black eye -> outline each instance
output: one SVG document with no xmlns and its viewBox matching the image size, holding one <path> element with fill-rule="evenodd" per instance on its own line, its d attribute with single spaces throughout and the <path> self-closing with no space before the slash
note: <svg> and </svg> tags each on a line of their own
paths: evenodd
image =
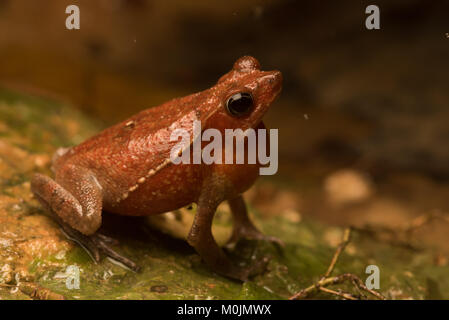
<svg viewBox="0 0 449 320">
<path fill-rule="evenodd" d="M 227 103 L 226 101 L 226 106 L 229 113 L 234 116 L 240 116 L 244 115 L 249 112 L 253 105 L 253 99 L 250 93 L 242 92 L 241 93 L 237 93 L 228 98 Z"/>
</svg>

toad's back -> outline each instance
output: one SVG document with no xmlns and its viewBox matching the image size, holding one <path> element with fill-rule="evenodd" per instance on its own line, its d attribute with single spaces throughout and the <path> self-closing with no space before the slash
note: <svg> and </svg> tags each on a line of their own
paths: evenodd
<svg viewBox="0 0 449 320">
<path fill-rule="evenodd" d="M 103 201 L 104 208 L 114 212 L 134 215 L 139 214 L 149 214 L 146 203 L 151 202 L 151 211 L 160 212 L 167 211 L 166 205 L 172 203 L 173 193 L 182 187 L 181 181 L 199 178 L 200 168 L 186 165 L 169 166 L 170 152 L 177 141 L 170 141 L 170 136 L 175 129 L 183 129 L 192 134 L 194 121 L 206 117 L 205 113 L 213 108 L 197 108 L 202 106 L 200 102 L 205 91 L 182 98 L 172 100 L 162 105 L 142 111 L 134 116 L 103 131 L 79 145 L 69 149 L 60 156 L 56 156 L 53 165 L 57 181 L 67 168 L 71 166 L 80 166 L 92 171 L 103 190 Z M 184 194 L 179 193 L 180 207 L 192 196 L 184 188 Z M 154 201 L 150 201 L 151 196 L 160 200 L 162 205 L 158 206 Z"/>
</svg>

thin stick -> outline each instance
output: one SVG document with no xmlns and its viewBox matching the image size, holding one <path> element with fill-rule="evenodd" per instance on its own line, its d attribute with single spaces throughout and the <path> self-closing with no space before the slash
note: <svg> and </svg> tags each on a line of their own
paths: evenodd
<svg viewBox="0 0 449 320">
<path fill-rule="evenodd" d="M 340 284 L 350 281 L 363 297 L 362 291 L 367 292 L 379 299 L 386 300 L 386 298 L 381 294 L 371 289 L 367 288 L 359 277 L 350 273 L 345 273 L 337 276 L 331 277 L 339 258 L 351 239 L 351 228 L 347 228 L 344 232 L 342 241 L 339 245 L 324 276 L 316 283 L 298 292 L 288 299 L 291 300 L 304 299 L 320 291 L 332 294 L 346 299 L 355 300 L 359 299 L 352 294 L 333 290 L 326 287 L 333 285 Z"/>
<path fill-rule="evenodd" d="M 328 286 L 337 284 L 341 284 L 347 281 L 351 281 L 357 289 L 362 290 L 371 294 L 381 300 L 386 300 L 386 298 L 381 294 L 373 290 L 366 287 L 361 279 L 355 275 L 350 273 L 346 273 L 338 276 L 333 277 L 323 278 L 315 284 L 312 285 L 300 291 L 288 299 L 290 300 L 303 299 L 309 297 L 309 296 Z"/>
<path fill-rule="evenodd" d="M 441 220 L 444 222 L 449 223 L 449 216 L 439 211 L 436 210 L 429 213 L 421 215 L 414 219 L 412 221 L 403 231 L 408 234 L 412 233 L 414 231 L 419 228 L 423 227 L 424 225 L 428 224 L 434 220 Z"/>
<path fill-rule="evenodd" d="M 326 272 L 324 275 L 325 278 L 329 277 L 332 273 L 339 258 L 341 254 L 344 250 L 350 241 L 351 235 L 351 228 L 348 228 L 344 230 L 343 240 L 339 245 L 336 251 Z"/>
<path fill-rule="evenodd" d="M 349 273 L 341 275 L 349 279 L 351 279 L 356 288 L 357 288 L 360 290 L 362 290 L 371 294 L 381 300 L 386 300 L 386 299 L 383 295 L 376 291 L 368 288 L 369 287 L 366 287 L 362 280 L 360 278 L 353 274 L 352 274 Z"/>
<path fill-rule="evenodd" d="M 326 292 L 334 295 L 339 296 L 345 299 L 350 300 L 358 300 L 358 299 L 349 293 L 338 291 L 337 291 L 323 287 L 320 287 L 319 289 L 324 292 Z"/>
<path fill-rule="evenodd" d="M 66 298 L 62 295 L 55 293 L 48 289 L 40 286 L 37 284 L 29 282 L 21 282 L 15 285 L 7 284 L 0 284 L 0 287 L 17 288 L 23 293 L 35 300 L 65 300 Z"/>
<path fill-rule="evenodd" d="M 403 247 L 411 250 L 418 251 L 422 249 L 411 243 L 411 235 L 417 230 L 429 224 L 435 220 L 440 220 L 449 224 L 449 216 L 447 213 L 436 210 L 421 215 L 415 218 L 408 224 L 404 227 L 400 228 L 391 228 L 384 226 L 375 226 L 353 227 L 354 230 L 362 234 L 365 234 L 379 241 L 385 242 L 391 245 Z"/>
</svg>

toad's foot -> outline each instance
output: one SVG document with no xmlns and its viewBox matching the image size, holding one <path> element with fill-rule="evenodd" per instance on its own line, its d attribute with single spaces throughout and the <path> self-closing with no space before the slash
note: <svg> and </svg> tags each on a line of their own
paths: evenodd
<svg viewBox="0 0 449 320">
<path fill-rule="evenodd" d="M 285 243 L 277 237 L 269 236 L 265 235 L 255 228 L 235 228 L 232 235 L 226 244 L 226 249 L 230 249 L 234 248 L 237 243 L 242 239 L 267 241 L 274 244 L 280 250 L 285 247 Z"/>
<path fill-rule="evenodd" d="M 253 262 L 250 266 L 246 267 L 239 267 L 231 268 L 221 273 L 226 276 L 230 278 L 239 280 L 244 282 L 254 277 L 262 274 L 267 271 L 267 266 L 270 260 L 268 257 L 264 257 Z"/>
<path fill-rule="evenodd" d="M 232 199 L 228 201 L 230 206 L 231 211 L 234 219 L 234 227 L 233 232 L 231 237 L 228 241 L 226 247 L 230 248 L 234 247 L 237 242 L 241 239 L 257 240 L 261 240 L 270 242 L 276 245 L 279 250 L 285 246 L 284 242 L 277 238 L 272 236 L 265 235 L 258 230 L 254 225 L 249 218 L 245 203 L 240 195 L 239 197 Z"/>
<path fill-rule="evenodd" d="M 137 272 L 141 269 L 136 263 L 126 257 L 121 255 L 111 248 L 110 245 L 114 245 L 118 244 L 118 241 L 114 239 L 99 233 L 98 232 L 92 235 L 88 236 L 84 235 L 65 224 L 58 221 L 67 237 L 80 245 L 85 249 L 95 262 L 100 262 L 102 252 L 105 255 L 122 264 L 133 271 Z"/>
</svg>

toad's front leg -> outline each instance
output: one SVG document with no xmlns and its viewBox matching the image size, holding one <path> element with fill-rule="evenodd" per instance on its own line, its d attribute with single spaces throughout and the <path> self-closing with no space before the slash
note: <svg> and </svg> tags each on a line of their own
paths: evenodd
<svg viewBox="0 0 449 320">
<path fill-rule="evenodd" d="M 240 267 L 231 262 L 231 261 L 217 244 L 211 232 L 213 218 L 218 206 L 223 200 L 225 194 L 223 185 L 220 180 L 215 177 L 208 180 L 204 185 L 200 196 L 198 200 L 198 206 L 196 215 L 188 237 L 188 241 L 195 249 L 208 266 L 218 273 L 231 278 L 245 281 L 250 277 L 259 273 L 265 269 L 266 264 L 265 260 L 254 263 L 251 267 L 245 268 Z"/>
</svg>

